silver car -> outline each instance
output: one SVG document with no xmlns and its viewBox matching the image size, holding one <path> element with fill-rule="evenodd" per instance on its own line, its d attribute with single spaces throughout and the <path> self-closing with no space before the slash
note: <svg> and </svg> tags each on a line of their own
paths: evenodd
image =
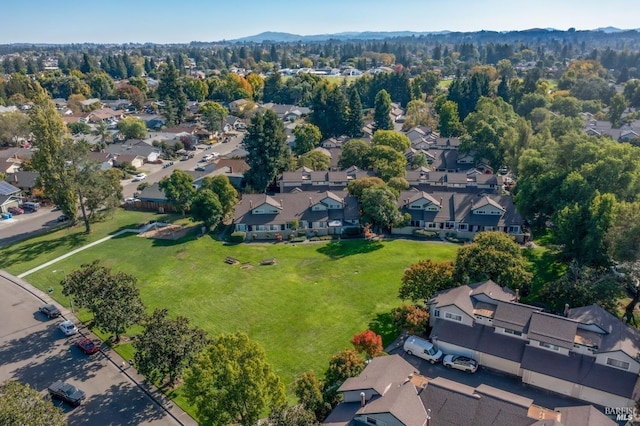
<svg viewBox="0 0 640 426">
<path fill-rule="evenodd" d="M 450 354 L 445 356 L 442 362 L 445 367 L 449 368 L 453 368 L 470 373 L 475 373 L 477 370 L 479 365 L 474 359 L 467 357 L 459 355 L 452 355 Z"/>
</svg>

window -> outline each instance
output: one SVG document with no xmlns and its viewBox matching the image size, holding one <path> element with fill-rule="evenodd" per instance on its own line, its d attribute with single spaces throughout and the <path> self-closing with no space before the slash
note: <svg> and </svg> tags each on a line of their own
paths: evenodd
<svg viewBox="0 0 640 426">
<path fill-rule="evenodd" d="M 559 346 L 551 344 L 544 342 L 539 342 L 539 346 L 542 347 L 553 350 L 557 351 L 560 349 Z"/>
<path fill-rule="evenodd" d="M 607 358 L 607 362 L 606 360 L 607 365 L 622 369 L 628 370 L 630 365 L 628 362 L 615 359 L 611 358 Z"/>
<path fill-rule="evenodd" d="M 522 336 L 522 333 L 514 330 L 509 329 L 505 329 L 504 332 L 506 334 L 510 334 L 516 336 Z"/>
<path fill-rule="evenodd" d="M 462 322 L 462 316 L 457 314 L 449 313 L 451 312 L 446 312 L 445 314 L 445 318 L 453 320 L 458 322 Z"/>
<path fill-rule="evenodd" d="M 459 224 L 459 225 L 458 229 L 463 231 L 467 230 L 467 224 Z"/>
<path fill-rule="evenodd" d="M 428 223 L 427 226 L 427 228 L 432 229 L 436 228 L 436 224 L 434 223 Z"/>
<path fill-rule="evenodd" d="M 434 309 L 434 316 L 436 317 L 440 317 L 440 310 L 436 309 L 435 311 Z"/>
</svg>

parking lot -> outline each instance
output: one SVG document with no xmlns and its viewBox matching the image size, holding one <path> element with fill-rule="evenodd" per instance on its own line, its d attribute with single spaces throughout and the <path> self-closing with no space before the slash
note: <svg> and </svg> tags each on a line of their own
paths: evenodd
<svg viewBox="0 0 640 426">
<path fill-rule="evenodd" d="M 73 408 L 66 404 L 58 402 L 66 414 L 70 425 L 83 424 L 118 425 L 132 424 L 161 425 L 196 424 L 184 412 L 176 411 L 171 414 L 184 417 L 174 418 L 157 404 L 126 374 L 131 367 L 119 365 L 108 358 L 118 356 L 108 349 L 90 356 L 83 353 L 74 343 L 82 334 L 91 335 L 86 327 L 79 325 L 80 333 L 67 338 L 56 326 L 64 318 L 50 319 L 37 311 L 42 302 L 33 295 L 8 280 L 4 276 L 0 276 L 0 370 L 0 380 L 13 379 L 28 384 L 45 395 L 47 387 L 57 380 L 65 381 L 86 392 L 86 401 L 79 407 Z M 172 402 L 164 399 L 165 406 L 172 407 Z M 68 320 L 75 317 L 67 315 Z"/>
</svg>

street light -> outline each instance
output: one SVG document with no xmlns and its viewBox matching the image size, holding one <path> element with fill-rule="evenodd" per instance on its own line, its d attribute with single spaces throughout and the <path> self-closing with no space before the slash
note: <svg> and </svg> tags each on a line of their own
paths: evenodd
<svg viewBox="0 0 640 426">
<path fill-rule="evenodd" d="M 66 273 L 64 269 L 59 270 L 62 272 L 64 277 L 63 280 L 63 281 L 66 286 L 67 282 L 67 277 Z M 71 296 L 69 295 L 68 297 L 72 313 L 76 313 L 74 311 L 74 309 Z M 58 270 L 54 270 L 51 272 L 55 273 L 59 272 Z"/>
</svg>

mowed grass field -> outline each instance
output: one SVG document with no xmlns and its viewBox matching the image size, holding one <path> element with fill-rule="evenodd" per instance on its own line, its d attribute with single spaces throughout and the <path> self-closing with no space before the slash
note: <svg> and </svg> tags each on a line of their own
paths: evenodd
<svg viewBox="0 0 640 426">
<path fill-rule="evenodd" d="M 125 234 L 83 251 L 28 276 L 26 280 L 43 290 L 53 288 L 52 296 L 67 307 L 68 302 L 61 292 L 62 271 L 68 273 L 96 259 L 114 270 L 130 273 L 138 278 L 142 299 L 150 312 L 155 308 L 167 308 L 171 315 L 183 315 L 213 335 L 243 331 L 265 348 L 268 360 L 287 384 L 297 375 L 310 369 L 322 376 L 331 356 L 340 350 L 351 346 L 349 341 L 354 334 L 370 327 L 385 337 L 385 343 L 390 343 L 397 335 L 390 321 L 389 310 L 403 303 L 396 297 L 404 269 L 419 260 L 427 258 L 437 261 L 454 259 L 458 245 L 399 240 L 372 242 L 359 240 L 297 244 L 251 244 L 227 245 L 206 236 L 201 238 L 189 237 L 179 241 L 152 240 L 139 237 L 134 234 Z M 17 244 L 1 251 L 3 267 L 16 275 L 55 256 L 49 251 L 41 252 L 42 260 L 22 255 L 39 252 L 43 246 L 59 254 L 71 248 L 79 237 L 69 237 L 69 231 L 60 231 L 58 237 L 49 235 Z M 120 218 L 117 227 L 127 227 L 129 222 L 136 223 L 145 217 L 129 216 L 127 220 Z M 228 255 L 252 266 L 230 265 L 223 261 Z M 275 257 L 276 265 L 260 266 L 260 261 Z M 132 349 L 123 347 L 125 353 Z"/>
</svg>

